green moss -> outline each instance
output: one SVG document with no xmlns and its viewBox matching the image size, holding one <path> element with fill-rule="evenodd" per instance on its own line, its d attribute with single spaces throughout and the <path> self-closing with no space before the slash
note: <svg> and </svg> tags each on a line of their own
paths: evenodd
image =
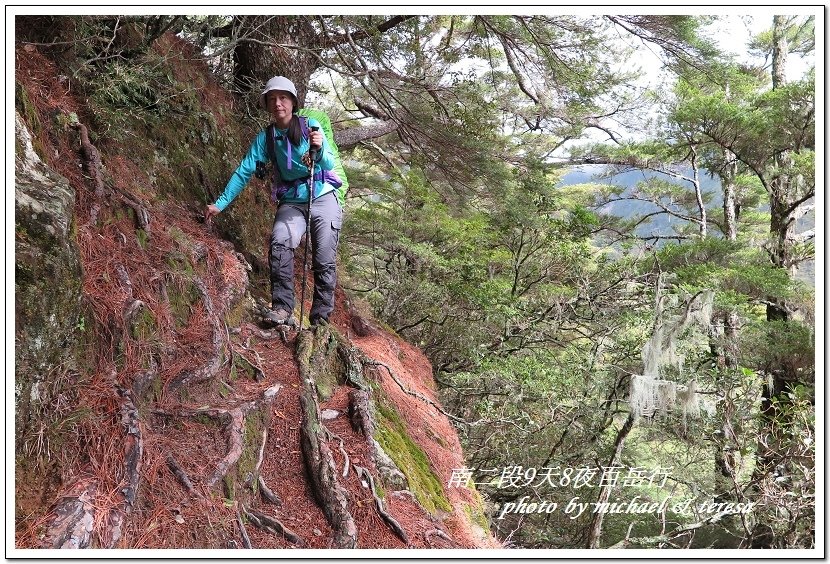
<svg viewBox="0 0 830 564">
<path fill-rule="evenodd" d="M 378 415 L 378 424 L 375 438 L 401 471 L 406 476 L 410 489 L 417 500 L 426 510 L 434 515 L 438 510 L 452 511 L 452 507 L 445 495 L 440 481 L 430 467 L 428 458 L 424 452 L 409 436 L 405 424 L 393 406 L 383 401 L 376 401 L 376 407 Z"/>
<path fill-rule="evenodd" d="M 189 240 L 184 232 L 176 226 L 172 226 L 168 231 L 168 234 L 174 242 L 181 247 L 185 247 L 189 244 Z"/>
<path fill-rule="evenodd" d="M 256 380 L 257 370 L 249 361 L 240 355 L 238 354 L 233 356 L 232 373 L 231 379 L 234 381 L 241 376 L 252 380 Z"/>
<path fill-rule="evenodd" d="M 233 472 L 228 472 L 222 479 L 225 498 L 232 501 L 235 497 L 235 480 Z"/>
<path fill-rule="evenodd" d="M 263 428 L 267 425 L 266 417 L 262 410 L 258 410 L 249 413 L 245 419 L 245 426 L 243 436 L 243 449 L 237 465 L 238 470 L 238 474 L 244 481 L 249 474 L 253 475 L 259 456 L 259 446 L 262 439 Z"/>
<path fill-rule="evenodd" d="M 332 396 L 336 388 L 345 382 L 345 367 L 340 357 L 337 353 L 335 340 L 328 331 L 324 331 L 321 340 L 315 339 L 315 357 L 321 360 L 312 365 L 315 372 L 314 378 L 317 385 L 318 393 L 319 398 L 324 401 Z"/>
<path fill-rule="evenodd" d="M 175 273 L 182 274 L 189 276 L 193 276 L 194 270 L 193 265 L 192 265 L 188 256 L 179 251 L 171 251 L 167 256 L 165 260 L 171 271 Z"/>
<path fill-rule="evenodd" d="M 299 348 L 297 356 L 300 363 L 308 366 L 308 373 L 315 382 L 319 398 L 323 401 L 330 398 L 337 386 L 344 384 L 346 380 L 346 368 L 338 352 L 337 340 L 331 326 L 327 325 L 316 331 L 311 339 L 305 340 L 302 352 Z"/>
<path fill-rule="evenodd" d="M 244 319 L 247 312 L 247 302 L 243 299 L 238 299 L 226 312 L 224 318 L 225 324 L 229 327 L 239 327 Z"/>
<path fill-rule="evenodd" d="M 135 232 L 137 241 L 139 245 L 143 250 L 147 249 L 149 242 L 149 235 L 145 230 L 141 229 L 136 229 Z"/>
<path fill-rule="evenodd" d="M 200 298 L 198 291 L 190 279 L 183 282 L 169 286 L 167 292 L 171 313 L 178 327 L 182 327 L 186 326 L 191 313 L 191 308 Z"/>
<path fill-rule="evenodd" d="M 489 523 L 484 511 L 483 502 L 480 495 L 473 485 L 469 488 L 474 492 L 476 501 L 472 505 L 463 504 L 463 508 L 469 519 L 473 523 L 479 526 L 484 531 L 489 531 Z"/>
<path fill-rule="evenodd" d="M 217 421 L 213 418 L 205 414 L 198 414 L 193 417 L 193 420 L 198 423 L 207 426 L 216 426 L 218 425 Z"/>
<path fill-rule="evenodd" d="M 386 496 L 386 492 L 379 480 L 375 480 L 374 485 L 375 483 L 374 491 L 377 496 L 381 499 L 384 499 Z"/>
<path fill-rule="evenodd" d="M 24 119 L 28 125 L 34 138 L 38 135 L 42 129 L 41 123 L 36 108 L 30 99 L 27 91 L 21 83 L 15 82 L 15 105 L 16 109 Z"/>
<path fill-rule="evenodd" d="M 141 308 L 139 312 L 133 320 L 129 328 L 130 334 L 133 339 L 145 341 L 151 339 L 156 336 L 157 330 L 156 320 L 154 314 L 147 306 Z"/>
</svg>

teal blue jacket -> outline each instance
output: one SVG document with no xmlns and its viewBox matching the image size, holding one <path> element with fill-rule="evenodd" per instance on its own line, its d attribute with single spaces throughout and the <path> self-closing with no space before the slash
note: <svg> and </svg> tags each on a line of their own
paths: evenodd
<svg viewBox="0 0 830 564">
<path fill-rule="evenodd" d="M 253 141 L 247 153 L 229 180 L 224 191 L 214 204 L 220 211 L 225 209 L 247 185 L 255 171 L 257 162 L 270 162 L 266 147 L 266 129 L 260 132 Z M 303 138 L 299 147 L 290 146 L 291 159 L 287 159 L 289 152 L 287 130 L 277 129 L 278 137 L 275 143 L 277 165 L 281 178 L 286 182 L 311 176 L 308 167 L 302 163 L 302 156 L 309 150 L 309 141 Z M 322 150 L 318 151 L 318 159 L 315 165 L 316 177 L 321 170 L 332 170 L 336 162 L 324 135 Z M 306 203 L 308 199 L 308 182 L 306 181 L 289 190 L 281 201 L 287 203 Z M 334 186 L 320 180 L 314 180 L 314 199 L 335 190 Z M 310 118 L 308 122 L 309 127 L 320 127 L 319 121 Z M 290 160 L 291 168 L 287 168 Z"/>
</svg>

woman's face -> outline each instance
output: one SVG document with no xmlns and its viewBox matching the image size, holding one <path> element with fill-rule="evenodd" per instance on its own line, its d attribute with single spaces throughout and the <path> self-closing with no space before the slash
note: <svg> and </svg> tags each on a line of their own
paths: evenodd
<svg viewBox="0 0 830 564">
<path fill-rule="evenodd" d="M 293 108 L 293 98 L 291 94 L 285 91 L 277 90 L 272 90 L 266 94 L 266 104 L 269 112 L 277 123 L 287 123 L 291 119 Z"/>
</svg>

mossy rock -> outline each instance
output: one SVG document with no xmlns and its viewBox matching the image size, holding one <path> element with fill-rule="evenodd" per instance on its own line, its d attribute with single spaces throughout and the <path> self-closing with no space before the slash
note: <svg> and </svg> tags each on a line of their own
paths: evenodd
<svg viewBox="0 0 830 564">
<path fill-rule="evenodd" d="M 424 451 L 411 438 L 402 419 L 393 406 L 385 401 L 375 399 L 375 405 L 378 416 L 375 437 L 384 450 L 406 477 L 410 490 L 423 508 L 432 514 L 436 514 L 440 511 L 452 511 L 452 507 L 445 495 L 441 482 L 430 467 L 429 461 Z"/>
<path fill-rule="evenodd" d="M 15 102 L 16 110 L 21 114 L 29 128 L 31 128 L 32 136 L 31 142 L 36 153 L 41 157 L 46 153 L 38 138 L 42 130 L 42 127 L 39 115 L 26 90 L 21 83 L 15 82 Z M 17 137 L 16 140 L 16 154 L 19 154 L 24 148 Z"/>
<path fill-rule="evenodd" d="M 32 392 L 45 378 L 75 364 L 72 354 L 78 341 L 82 306 L 81 278 L 82 272 L 73 223 L 75 194 L 67 180 L 47 167 L 34 152 L 31 136 L 19 114 L 15 116 L 17 143 L 22 149 L 15 159 L 15 343 L 15 432 L 26 428 L 27 421 L 39 413 L 39 405 L 48 405 L 54 399 Z M 50 390 L 56 395 L 64 392 L 50 385 Z"/>
</svg>

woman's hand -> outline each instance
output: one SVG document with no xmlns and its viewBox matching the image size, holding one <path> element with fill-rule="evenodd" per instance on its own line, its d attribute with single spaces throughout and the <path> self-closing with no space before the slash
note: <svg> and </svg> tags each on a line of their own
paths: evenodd
<svg viewBox="0 0 830 564">
<path fill-rule="evenodd" d="M 211 204 L 206 207 L 205 212 L 205 222 L 208 223 L 210 222 L 212 217 L 217 215 L 222 212 L 216 205 Z"/>
<path fill-rule="evenodd" d="M 309 138 L 310 146 L 318 150 L 322 147 L 323 143 L 323 132 L 319 131 L 309 131 Z"/>
</svg>

